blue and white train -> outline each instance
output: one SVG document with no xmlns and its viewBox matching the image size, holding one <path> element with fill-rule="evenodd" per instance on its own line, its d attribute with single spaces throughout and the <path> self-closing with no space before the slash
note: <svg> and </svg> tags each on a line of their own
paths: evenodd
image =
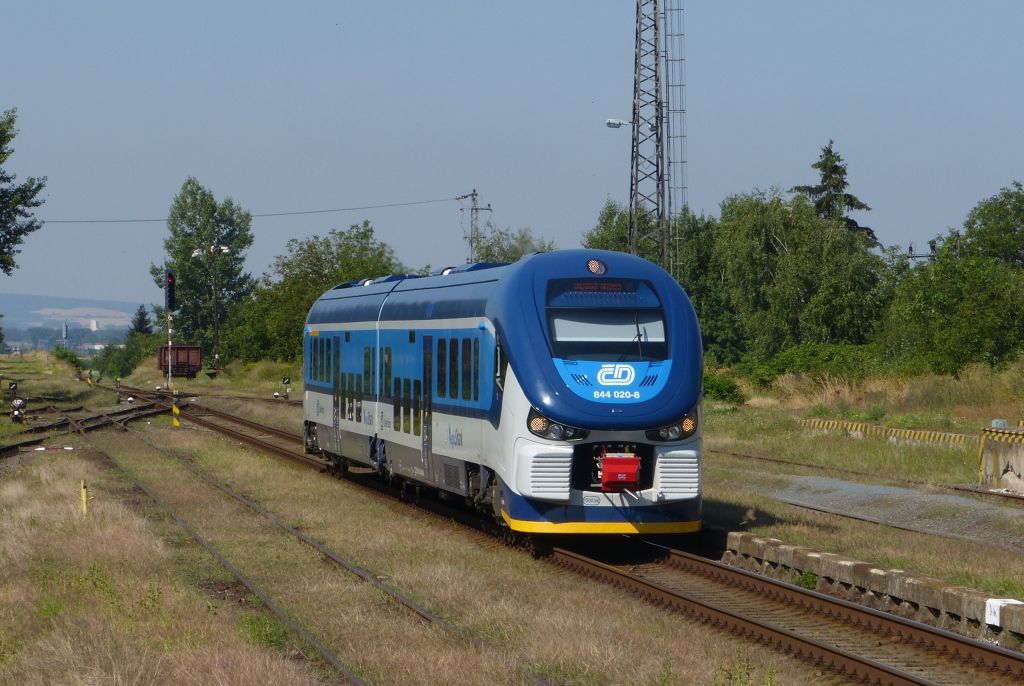
<svg viewBox="0 0 1024 686">
<path fill-rule="evenodd" d="M 569 250 L 530 255 L 513 264 L 479 264 L 450 268 L 426 277 L 397 275 L 342 284 L 325 293 L 311 307 L 305 328 L 304 430 L 307 450 L 323 453 L 341 469 L 353 464 L 376 469 L 387 477 L 432 488 L 494 514 L 515 531 L 544 534 L 674 533 L 698 531 L 701 524 L 701 458 L 702 346 L 696 314 L 686 294 L 664 270 L 638 257 L 607 251 Z"/>
</svg>

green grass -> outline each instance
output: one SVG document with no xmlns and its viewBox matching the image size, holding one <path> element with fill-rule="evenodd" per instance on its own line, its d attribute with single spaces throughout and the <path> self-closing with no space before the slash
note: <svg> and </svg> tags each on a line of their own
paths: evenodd
<svg viewBox="0 0 1024 686">
<path fill-rule="evenodd" d="M 286 626 L 275 617 L 261 613 L 250 613 L 241 615 L 238 619 L 238 629 L 243 638 L 252 643 L 259 646 L 281 650 L 288 644 L 288 632 Z"/>
</svg>

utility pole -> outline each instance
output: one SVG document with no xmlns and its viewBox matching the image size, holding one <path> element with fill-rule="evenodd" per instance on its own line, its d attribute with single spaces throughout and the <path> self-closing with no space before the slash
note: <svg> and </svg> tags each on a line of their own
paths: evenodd
<svg viewBox="0 0 1024 686">
<path fill-rule="evenodd" d="M 672 273 L 675 269 L 675 218 L 686 211 L 684 65 L 683 51 L 682 0 L 637 0 L 636 13 L 630 197 L 629 251 L 633 254 L 653 254 L 659 265 Z"/>
<path fill-rule="evenodd" d="M 477 248 L 480 239 L 479 232 L 478 216 L 481 211 L 493 212 L 490 203 L 485 207 L 479 207 L 478 202 L 478 193 L 474 188 L 471 193 L 456 197 L 456 200 L 471 199 L 470 214 L 470 231 L 468 239 L 470 248 L 469 257 L 467 263 L 471 264 L 477 262 Z M 465 207 L 460 209 L 465 212 Z"/>
</svg>

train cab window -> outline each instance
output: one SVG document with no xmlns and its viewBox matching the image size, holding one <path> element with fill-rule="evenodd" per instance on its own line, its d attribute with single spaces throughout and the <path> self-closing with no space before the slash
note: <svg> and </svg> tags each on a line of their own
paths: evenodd
<svg viewBox="0 0 1024 686">
<path fill-rule="evenodd" d="M 480 343 L 479 339 L 475 338 L 473 340 L 473 400 L 478 402 L 479 398 L 480 357 Z"/>
<path fill-rule="evenodd" d="M 413 399 L 413 407 L 412 411 L 413 417 L 413 433 L 417 436 L 421 434 L 422 421 L 421 408 L 422 382 L 419 380 L 415 380 L 413 390 L 412 401 Z"/>
<path fill-rule="evenodd" d="M 453 399 L 458 399 L 459 368 L 458 363 L 458 339 L 451 339 L 449 347 L 449 378 L 448 382 L 449 392 L 449 397 Z"/>
<path fill-rule="evenodd" d="M 402 404 L 403 424 L 403 428 L 404 432 L 409 433 L 411 432 L 411 419 L 410 415 L 411 401 L 411 384 L 410 379 L 407 378 L 403 380 L 403 400 Z"/>
<path fill-rule="evenodd" d="M 446 396 L 447 368 L 447 339 L 440 338 L 437 342 L 437 397 L 442 398 Z"/>
<path fill-rule="evenodd" d="M 471 399 L 472 395 L 472 381 L 473 377 L 472 360 L 472 341 L 468 338 L 461 339 L 462 369 L 462 399 L 467 401 Z"/>
<path fill-rule="evenodd" d="M 560 308 L 549 310 L 549 320 L 554 358 L 570 360 L 615 361 L 650 361 L 665 360 L 667 352 L 664 320 L 660 309 L 606 309 Z"/>
<path fill-rule="evenodd" d="M 401 384 L 400 379 L 396 378 L 394 380 L 393 405 L 393 428 L 396 432 L 401 430 L 401 409 L 400 405 L 401 393 Z"/>
</svg>

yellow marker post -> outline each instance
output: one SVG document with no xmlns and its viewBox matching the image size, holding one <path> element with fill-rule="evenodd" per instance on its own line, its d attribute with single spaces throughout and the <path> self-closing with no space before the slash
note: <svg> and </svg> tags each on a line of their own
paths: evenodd
<svg viewBox="0 0 1024 686">
<path fill-rule="evenodd" d="M 80 494 L 81 502 L 81 507 L 82 515 L 87 517 L 88 489 L 85 480 L 81 480 Z"/>
<path fill-rule="evenodd" d="M 180 428 L 180 422 L 179 420 L 180 410 L 175 400 L 172 404 L 172 425 L 176 428 Z"/>
</svg>

